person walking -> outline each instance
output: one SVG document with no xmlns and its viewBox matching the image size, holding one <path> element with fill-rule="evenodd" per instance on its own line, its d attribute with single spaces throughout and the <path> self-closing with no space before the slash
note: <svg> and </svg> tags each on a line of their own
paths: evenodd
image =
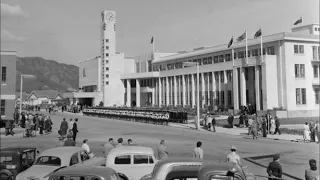
<svg viewBox="0 0 320 180">
<path fill-rule="evenodd" d="M 280 163 L 280 156 L 279 154 L 275 154 L 273 158 L 273 162 L 270 162 L 267 168 L 267 172 L 270 177 L 269 180 L 277 180 L 278 178 L 282 178 L 282 167 Z M 277 178 L 272 178 L 272 177 L 276 177 Z"/>
<path fill-rule="evenodd" d="M 227 162 L 231 162 L 236 164 L 241 165 L 240 156 L 236 153 L 237 149 L 235 146 L 231 146 L 231 154 L 230 152 L 227 156 Z"/>
<path fill-rule="evenodd" d="M 215 125 L 216 127 L 216 120 L 213 116 L 212 118 L 211 125 L 213 133 L 214 132 L 216 132 Z"/>
<path fill-rule="evenodd" d="M 109 152 L 114 148 L 115 148 L 113 144 L 114 143 L 113 138 L 109 138 L 109 140 L 104 146 L 103 155 L 104 153 L 105 158 L 107 158 Z"/>
<path fill-rule="evenodd" d="M 319 180 L 319 172 L 317 170 L 317 164 L 315 159 L 310 159 L 309 162 L 310 169 L 305 170 L 305 180 Z"/>
<path fill-rule="evenodd" d="M 275 132 L 276 125 L 275 124 L 275 119 L 271 118 L 270 119 L 270 134 L 272 134 L 272 136 Z"/>
<path fill-rule="evenodd" d="M 310 142 L 315 142 L 315 125 L 313 121 L 310 121 L 309 125 L 310 131 Z"/>
<path fill-rule="evenodd" d="M 275 117 L 275 124 L 276 126 L 274 134 L 280 133 L 278 134 L 281 135 L 280 128 L 280 122 L 278 117 L 276 115 Z"/>
<path fill-rule="evenodd" d="M 65 118 L 64 117 L 62 123 L 61 121 L 60 130 L 61 134 L 59 134 L 63 137 L 65 137 L 67 135 L 68 123 L 67 123 Z"/>
<path fill-rule="evenodd" d="M 68 133 L 72 133 L 73 126 L 74 122 L 72 118 L 70 118 L 70 120 L 68 124 L 68 129 L 69 127 L 68 132 Z"/>
<path fill-rule="evenodd" d="M 306 121 L 304 127 L 304 131 L 303 138 L 305 143 L 306 143 L 310 142 L 310 130 L 309 126 L 307 122 Z"/>
<path fill-rule="evenodd" d="M 251 133 L 252 129 L 253 119 L 250 117 L 248 120 L 248 135 L 251 135 L 252 131 Z"/>
<path fill-rule="evenodd" d="M 262 133 L 263 137 L 267 137 L 267 123 L 265 118 L 263 118 L 262 123 Z"/>
<path fill-rule="evenodd" d="M 202 144 L 201 140 L 200 142 L 199 140 L 196 144 L 196 146 L 193 151 L 193 158 L 199 159 L 203 159 L 203 149 L 201 148 Z"/>
<path fill-rule="evenodd" d="M 165 141 L 163 140 L 161 140 L 159 146 L 158 144 L 157 151 L 159 160 L 163 159 L 168 158 L 167 146 L 166 148 L 165 143 Z"/>
<path fill-rule="evenodd" d="M 77 133 L 79 132 L 77 126 L 78 119 L 77 117 L 73 123 L 72 132 L 73 140 L 76 142 Z"/>
<path fill-rule="evenodd" d="M 75 146 L 76 144 L 74 140 L 73 139 L 72 135 L 68 134 L 67 136 L 67 140 L 64 142 L 64 146 Z"/>
</svg>

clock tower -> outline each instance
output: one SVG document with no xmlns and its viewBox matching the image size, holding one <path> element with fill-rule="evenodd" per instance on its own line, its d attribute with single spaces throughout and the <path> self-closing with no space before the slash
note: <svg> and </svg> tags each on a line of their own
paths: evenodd
<svg viewBox="0 0 320 180">
<path fill-rule="evenodd" d="M 103 98 L 104 106 L 109 106 L 108 99 L 107 95 L 108 96 L 110 88 L 112 88 L 112 83 L 113 76 L 112 72 L 114 72 L 110 66 L 115 59 L 116 53 L 116 36 L 115 32 L 116 28 L 116 23 L 115 12 L 106 10 L 101 12 L 101 23 L 100 27 L 101 31 L 101 58 L 102 76 L 101 81 L 103 89 Z"/>
</svg>

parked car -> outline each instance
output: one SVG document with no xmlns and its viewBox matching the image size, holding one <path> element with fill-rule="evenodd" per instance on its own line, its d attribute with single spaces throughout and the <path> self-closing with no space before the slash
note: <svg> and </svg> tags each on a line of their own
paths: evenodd
<svg viewBox="0 0 320 180">
<path fill-rule="evenodd" d="M 151 174 L 146 175 L 140 179 L 143 180 L 186 180 L 197 179 L 198 173 L 198 171 L 203 164 L 205 163 L 209 163 L 210 162 L 204 160 L 191 158 L 170 158 L 158 161 L 153 170 Z"/>
<path fill-rule="evenodd" d="M 50 174 L 49 180 L 72 180 L 70 179 L 79 180 L 84 179 L 91 180 L 120 180 L 120 178 L 118 175 L 116 171 L 115 171 L 111 168 L 100 166 L 77 165 L 73 166 L 72 166 L 61 169 L 55 172 L 51 175 Z"/>
<path fill-rule="evenodd" d="M 119 176 L 124 180 L 138 180 L 143 176 L 152 172 L 153 168 L 157 161 L 154 155 L 154 151 L 151 148 L 139 146 L 121 146 L 123 147 L 118 147 L 111 150 L 108 155 L 106 161 L 106 166 L 112 168 L 119 173 Z"/>
<path fill-rule="evenodd" d="M 51 175 L 50 173 L 54 172 L 62 168 L 70 166 L 77 164 L 96 165 L 103 165 L 105 162 L 105 158 L 91 158 L 83 148 L 79 147 L 56 147 L 58 148 L 53 148 L 43 151 L 36 160 L 34 164 L 30 168 L 23 172 L 17 175 L 16 180 L 24 180 L 29 179 L 46 180 Z"/>
<path fill-rule="evenodd" d="M 37 150 L 35 147 L 12 147 L 10 148 L 5 148 L 0 150 L 1 151 L 0 156 L 0 179 L 3 180 L 9 179 L 7 180 L 15 179 L 16 175 L 21 172 L 29 168 L 34 162 L 36 158 Z"/>
<path fill-rule="evenodd" d="M 213 180 L 211 179 L 220 180 L 255 180 L 256 178 L 251 174 L 246 173 L 240 166 L 233 163 L 211 163 L 209 164 L 205 164 L 199 169 L 198 176 L 197 175 L 198 180 Z"/>
</svg>

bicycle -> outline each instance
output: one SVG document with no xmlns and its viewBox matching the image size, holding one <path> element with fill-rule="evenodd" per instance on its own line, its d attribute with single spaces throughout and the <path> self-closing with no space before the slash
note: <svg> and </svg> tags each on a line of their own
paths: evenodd
<svg viewBox="0 0 320 180">
<path fill-rule="evenodd" d="M 29 133 L 27 129 L 25 129 L 25 131 L 23 133 L 23 137 L 36 137 L 36 133 L 35 128 L 33 125 L 29 130 Z"/>
</svg>

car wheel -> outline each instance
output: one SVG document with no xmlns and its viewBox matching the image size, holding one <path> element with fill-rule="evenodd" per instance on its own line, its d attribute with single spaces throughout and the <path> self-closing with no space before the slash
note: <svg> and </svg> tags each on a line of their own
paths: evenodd
<svg viewBox="0 0 320 180">
<path fill-rule="evenodd" d="M 124 174 L 120 173 L 118 173 L 118 175 L 120 178 L 120 180 L 129 180 Z"/>
<path fill-rule="evenodd" d="M 6 172 L 1 172 L 0 175 L 0 179 L 3 180 L 13 180 L 13 179 L 12 175 Z"/>
</svg>

